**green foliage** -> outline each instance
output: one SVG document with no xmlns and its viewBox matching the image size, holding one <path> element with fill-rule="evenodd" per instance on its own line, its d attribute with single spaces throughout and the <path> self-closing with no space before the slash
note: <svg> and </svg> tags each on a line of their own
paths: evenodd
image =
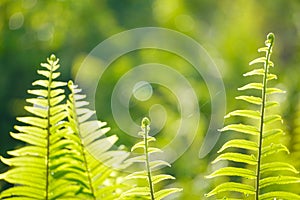
<svg viewBox="0 0 300 200">
<path fill-rule="evenodd" d="M 160 160 L 151 160 L 151 154 L 155 153 L 162 152 L 160 149 L 150 146 L 150 143 L 156 141 L 155 137 L 149 136 L 150 126 L 150 122 L 148 118 L 144 118 L 142 121 L 141 126 L 142 131 L 138 134 L 144 139 L 137 143 L 132 147 L 131 151 L 142 149 L 143 151 L 143 155 L 134 157 L 128 160 L 128 162 L 143 163 L 145 164 L 145 170 L 139 171 L 134 172 L 126 177 L 125 179 L 131 180 L 132 179 L 140 179 L 147 180 L 148 185 L 144 186 L 138 186 L 131 189 L 123 193 L 121 197 L 124 198 L 130 197 L 137 198 L 139 197 L 145 199 L 160 200 L 174 193 L 182 191 L 182 189 L 176 188 L 171 188 L 159 190 L 155 191 L 155 186 L 162 181 L 170 179 L 175 179 L 172 175 L 162 174 L 153 175 L 153 171 L 159 167 L 164 166 L 170 166 L 170 164 L 164 161 Z"/>
<path fill-rule="evenodd" d="M 69 165 L 73 172 L 68 174 L 68 179 L 74 181 L 80 185 L 80 192 L 75 195 L 80 199 L 114 199 L 118 198 L 123 186 L 116 181 L 117 170 L 122 169 L 127 166 L 122 163 L 128 157 L 129 153 L 119 150 L 110 150 L 118 139 L 115 135 L 105 137 L 105 135 L 110 129 L 106 127 L 106 123 L 96 120 L 87 120 L 96 113 L 85 107 L 89 102 L 84 101 L 85 95 L 79 93 L 82 91 L 70 80 L 68 84 L 71 93 L 67 102 L 67 106 L 68 120 L 65 124 L 66 129 L 70 131 L 65 136 L 70 142 L 64 147 L 72 151 L 67 154 L 70 160 Z M 122 177 L 119 173 L 117 177 Z"/>
<path fill-rule="evenodd" d="M 163 166 L 171 166 L 168 162 L 153 159 L 154 153 L 161 153 L 161 149 L 150 146 L 156 139 L 149 135 L 151 121 L 147 118 L 142 119 L 140 136 L 143 140 L 134 145 L 130 151 L 135 152 L 142 152 L 142 155 L 130 158 L 128 153 L 115 145 L 118 139 L 116 135 L 107 136 L 109 129 L 104 122 L 93 119 L 95 112 L 87 108 L 88 103 L 78 86 L 71 81 L 68 83 L 57 80 L 60 75 L 58 59 L 52 54 L 37 72 L 45 78 L 33 82 L 34 89 L 27 92 L 35 97 L 26 99 L 29 104 L 24 109 L 30 114 L 16 119 L 25 125 L 14 126 L 18 133 L 11 133 L 12 137 L 25 143 L 26 146 L 8 152 L 11 158 L 0 157 L 2 162 L 11 168 L 0 175 L 0 179 L 15 185 L 4 190 L 0 193 L 0 198 L 4 200 L 28 200 L 39 199 L 52 200 L 56 199 L 113 200 L 117 199 L 122 200 L 139 199 L 160 200 L 166 198 L 171 198 L 172 194 L 183 191 L 179 188 L 165 188 L 161 181 L 176 179 L 172 176 L 154 171 Z M 285 187 L 294 184 L 299 184 L 298 170 L 291 164 L 280 160 L 280 156 L 289 152 L 288 148 L 277 138 L 285 133 L 280 127 L 282 119 L 275 109 L 280 104 L 273 100 L 273 94 L 284 92 L 267 84 L 278 77 L 269 71 L 274 65 L 270 59 L 274 42 L 274 36 L 271 32 L 267 38 L 265 47 L 259 49 L 259 52 L 265 52 L 265 56 L 253 60 L 250 64 L 263 64 L 263 68 L 255 69 L 243 75 L 246 77 L 250 76 L 262 81 L 249 83 L 237 90 L 248 93 L 235 98 L 249 103 L 248 108 L 235 110 L 226 115 L 224 118 L 241 117 L 241 122 L 230 124 L 219 130 L 223 132 L 233 131 L 244 138 L 235 138 L 228 141 L 218 151 L 219 155 L 212 163 L 227 162 L 231 165 L 220 168 L 211 173 L 207 178 L 226 177 L 230 180 L 220 184 L 210 191 L 206 196 L 227 199 L 242 199 L 247 198 L 259 200 L 278 199 L 296 200 L 300 198 L 299 194 L 292 189 L 287 191 Z M 298 117 L 296 120 L 292 143 L 295 160 L 299 159 L 299 142 Z M 142 165 L 144 170 L 134 172 L 126 176 L 120 171 L 129 167 L 133 163 Z M 68 99 L 65 101 L 65 91 L 63 87 L 68 85 L 69 91 Z M 274 159 L 275 155 L 278 159 Z"/>
<path fill-rule="evenodd" d="M 113 199 L 118 197 L 116 191 L 117 187 L 121 191 L 122 187 L 116 183 L 116 178 L 112 177 L 116 168 L 122 168 L 121 163 L 127 158 L 128 153 L 118 150 L 115 151 L 109 150 L 117 140 L 117 136 L 103 137 L 105 133 L 109 131 L 109 128 L 105 128 L 106 123 L 97 121 L 87 121 L 95 112 L 83 107 L 89 103 L 82 101 L 84 95 L 77 94 L 81 91 L 69 81 L 69 87 L 71 91 L 67 104 L 62 103 L 65 98 L 65 91 L 61 87 L 67 85 L 65 82 L 56 81 L 60 74 L 58 71 L 59 66 L 58 61 L 53 54 L 48 60 L 48 63 L 42 64 L 43 70 L 38 70 L 38 74 L 42 75 L 47 78 L 44 80 L 37 80 L 33 84 L 41 87 L 27 92 L 38 97 L 26 99 L 33 106 L 25 106 L 25 109 L 33 115 L 29 116 L 16 118 L 27 125 L 14 127 L 20 133 L 11 133 L 11 136 L 28 144 L 28 145 L 19 149 L 7 152 L 14 158 L 1 158 L 2 162 L 12 167 L 11 169 L 1 175 L 0 178 L 17 185 L 1 192 L 1 199 Z M 98 159 L 94 158 L 90 153 L 97 156 Z"/>
<path fill-rule="evenodd" d="M 222 160 L 233 162 L 234 167 L 226 167 L 218 169 L 206 178 L 212 178 L 222 176 L 229 176 L 233 181 L 222 183 L 216 187 L 205 196 L 209 197 L 214 195 L 219 196 L 225 193 L 229 193 L 231 197 L 242 199 L 248 196 L 257 200 L 278 198 L 283 199 L 300 199 L 300 196 L 291 192 L 280 191 L 280 187 L 271 187 L 269 186 L 300 183 L 300 178 L 294 175 L 300 173 L 290 164 L 279 161 L 274 161 L 274 156 L 281 152 L 289 153 L 288 148 L 284 145 L 275 141 L 276 136 L 280 135 L 284 132 L 280 128 L 276 128 L 276 124 L 282 120 L 280 115 L 274 113 L 274 107 L 279 104 L 275 101 L 270 100 L 272 94 L 284 92 L 277 88 L 269 87 L 268 82 L 277 78 L 277 76 L 269 72 L 270 68 L 274 66 L 273 62 L 270 59 L 274 42 L 274 36 L 271 32 L 267 37 L 265 44 L 266 46 L 257 50 L 260 52 L 265 52 L 265 56 L 253 60 L 250 65 L 263 63 L 263 68 L 253 70 L 243 75 L 246 76 L 255 76 L 262 77 L 261 82 L 250 83 L 240 88 L 239 91 L 260 91 L 254 95 L 248 95 L 238 96 L 236 99 L 242 100 L 254 106 L 254 109 L 236 110 L 229 113 L 225 118 L 238 116 L 244 118 L 245 122 L 235 124 L 231 124 L 226 126 L 220 130 L 221 132 L 232 131 L 243 134 L 246 139 L 232 139 L 224 144 L 219 151 L 220 154 L 212 163 L 218 162 Z M 239 152 L 231 152 L 235 150 L 239 149 Z M 233 178 L 240 177 L 240 179 Z"/>
<path fill-rule="evenodd" d="M 0 125 L 0 154 L 7 157 L 5 152 L 23 144 L 19 141 L 14 139 L 7 134 L 12 130 L 13 125 L 18 124 L 14 116 L 24 116 L 24 98 L 28 98 L 25 92 L 30 82 L 36 79 L 34 68 L 50 52 L 56 52 L 62 62 L 61 72 L 63 80 L 68 80 L 76 75 L 76 70 L 87 54 L 100 42 L 117 33 L 137 27 L 151 26 L 168 28 L 184 33 L 198 41 L 204 46 L 220 68 L 227 91 L 227 103 L 228 111 L 234 110 L 236 103 L 233 97 L 238 95 L 236 89 L 243 81 L 241 73 L 246 71 L 245 64 L 250 58 L 254 58 L 256 52 L 252 50 L 260 45 L 260 38 L 264 38 L 266 31 L 271 30 L 276 34 L 276 46 L 274 57 L 276 67 L 273 72 L 280 74 L 280 79 L 277 83 L 287 91 L 288 97 L 281 104 L 282 117 L 290 129 L 296 104 L 291 100 L 299 95 L 300 87 L 299 73 L 300 53 L 300 26 L 299 22 L 300 6 L 300 1 L 253 1 L 237 0 L 233 2 L 226 1 L 196 0 L 187 1 L 179 0 L 127 1 L 112 0 L 108 1 L 81 1 L 61 0 L 49 1 L 27 0 L 0 0 L 0 7 Z M 162 51 L 142 51 L 138 50 L 120 57 L 106 69 L 101 83 L 105 89 L 98 88 L 95 108 L 100 111 L 101 117 L 120 137 L 118 142 L 130 146 L 135 142 L 135 138 L 122 134 L 114 120 L 110 108 L 105 102 L 110 102 L 111 92 L 113 87 L 122 75 L 134 67 L 144 63 L 162 63 L 176 69 L 189 80 L 199 97 L 199 105 L 201 105 L 201 115 L 197 137 L 192 145 L 168 172 L 176 175 L 176 181 L 185 188 L 179 199 L 202 199 L 204 193 L 208 192 L 209 187 L 207 181 L 203 177 L 210 168 L 208 162 L 216 155 L 212 154 L 202 159 L 193 159 L 193 162 L 189 162 L 192 158 L 196 158 L 199 151 L 199 145 L 206 130 L 210 116 L 210 95 L 205 88 L 205 82 L 191 70 L 194 68 L 177 55 L 169 56 Z M 157 145 L 161 147 L 168 143 L 171 137 L 169 133 L 175 133 L 172 129 L 177 121 L 178 112 L 177 104 L 171 94 L 164 90 L 158 91 L 154 90 L 152 98 L 146 102 L 132 101 L 130 113 L 133 119 L 137 121 L 149 111 L 150 105 L 158 104 L 163 105 L 168 117 L 165 126 L 157 136 Z M 300 158 L 292 162 L 300 171 Z M 0 181 L 0 188 L 8 187 L 4 182 Z M 152 123 L 152 129 L 155 130 L 157 118 Z M 1 173 L 7 168 L 0 164 Z M 289 185 L 297 190 L 300 186 L 294 185 Z M 292 146 L 288 146 L 292 154 L 294 152 Z M 223 137 L 220 143 L 224 143 Z"/>
<path fill-rule="evenodd" d="M 14 126 L 18 133 L 11 133 L 11 136 L 28 144 L 28 145 L 19 149 L 7 152 L 14 158 L 1 158 L 2 162 L 12 167 L 11 169 L 1 175 L 0 178 L 11 183 L 17 185 L 6 190 L 1 193 L 1 199 L 56 199 L 60 197 L 67 197 L 73 194 L 74 186 L 61 188 L 61 186 L 67 184 L 66 180 L 61 178 L 70 170 L 67 166 L 69 161 L 66 157 L 58 156 L 65 153 L 64 148 L 65 139 L 63 138 L 64 130 L 59 122 L 66 118 L 65 105 L 61 103 L 65 98 L 64 91 L 61 87 L 67 83 L 55 80 L 61 75 L 57 70 L 59 68 L 58 60 L 53 54 L 47 61 L 49 62 L 41 64 L 43 69 L 36 71 L 46 79 L 34 81 L 32 85 L 39 88 L 27 91 L 36 97 L 25 100 L 32 105 L 24 107 L 32 115 L 16 119 L 26 125 L 21 126 Z M 64 167 L 64 173 L 59 173 L 60 167 Z"/>
<path fill-rule="evenodd" d="M 130 154 L 114 146 L 118 139 L 117 135 L 105 136 L 110 129 L 106 126 L 106 122 L 92 119 L 95 112 L 87 108 L 88 102 L 84 101 L 85 95 L 81 94 L 81 89 L 70 80 L 68 86 L 70 93 L 65 104 L 65 90 L 61 88 L 68 83 L 55 80 L 60 77 L 58 59 L 52 54 L 47 63 L 40 64 L 44 69 L 37 72 L 46 78 L 35 81 L 32 85 L 40 87 L 27 92 L 37 97 L 25 100 L 32 105 L 24 107 L 32 115 L 16 118 L 21 122 L 27 124 L 23 126 L 14 126 L 18 133 L 11 133 L 11 137 L 24 142 L 28 145 L 8 152 L 13 158 L 1 158 L 2 162 L 12 168 L 1 174 L 0 178 L 16 186 L 3 190 L 0 195 L 1 199 L 13 200 L 42 199 L 48 200 L 61 199 L 76 199 L 93 200 L 100 199 L 104 200 L 125 199 L 134 194 L 153 194 L 152 199 L 161 199 L 181 190 L 176 188 L 165 189 L 154 191 L 153 186 L 165 179 L 175 179 L 169 175 L 151 175 L 153 169 L 163 165 L 170 165 L 162 161 L 149 161 L 149 155 L 160 150 L 148 146 L 148 142 L 156 140 L 148 135 L 150 122 L 145 118 L 142 123 L 145 141 L 134 146 L 132 150 L 144 147 L 139 145 L 145 145 L 145 152 L 150 189 L 141 187 L 132 189 L 123 182 L 124 177 L 120 171 L 128 167 L 134 159 L 126 159 Z M 143 176 L 139 171 L 126 177 L 135 178 Z"/>
</svg>

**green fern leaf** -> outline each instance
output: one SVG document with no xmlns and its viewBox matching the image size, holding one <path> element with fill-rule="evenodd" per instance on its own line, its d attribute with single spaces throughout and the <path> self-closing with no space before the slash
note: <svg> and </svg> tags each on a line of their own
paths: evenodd
<svg viewBox="0 0 300 200">
<path fill-rule="evenodd" d="M 259 75 L 264 76 L 265 72 L 264 69 L 258 68 L 260 69 L 255 69 L 251 71 L 244 74 L 242 75 L 246 77 L 247 76 Z"/>
<path fill-rule="evenodd" d="M 228 183 L 223 183 L 219 185 L 210 192 L 208 194 L 204 195 L 208 197 L 221 193 L 226 192 L 239 192 L 244 194 L 247 195 L 255 194 L 255 192 L 254 187 L 253 187 L 249 185 L 239 183 L 231 182 L 226 182 Z"/>
<path fill-rule="evenodd" d="M 236 110 L 234 111 L 233 111 L 226 115 L 225 118 L 228 118 L 234 116 L 238 116 L 245 117 L 253 119 L 260 119 L 260 113 L 259 111 L 245 110 Z"/>
<path fill-rule="evenodd" d="M 122 162 L 128 157 L 129 153 L 119 150 L 110 150 L 119 138 L 114 135 L 107 137 L 104 136 L 110 129 L 106 127 L 106 123 L 95 120 L 88 120 L 96 113 L 84 107 L 89 104 L 85 100 L 85 95 L 80 94 L 81 90 L 71 81 L 69 81 L 68 85 L 71 92 L 68 99 L 67 104 L 68 122 L 64 123 L 65 129 L 69 131 L 69 133 L 65 135 L 69 142 L 65 144 L 68 149 L 73 149 L 72 154 L 68 154 L 71 160 L 78 161 L 78 165 L 69 166 L 74 172 L 68 174 L 67 179 L 73 181 L 78 184 L 83 192 L 82 192 L 76 196 L 86 200 L 91 199 L 101 199 L 105 200 L 118 198 L 124 186 L 116 182 L 116 174 L 120 178 L 122 178 L 121 174 L 116 171 L 128 166 Z"/>
<path fill-rule="evenodd" d="M 182 191 L 182 189 L 176 188 L 170 188 L 166 189 L 163 189 L 157 192 L 156 191 L 154 195 L 156 200 L 160 200 L 174 193 L 177 193 Z"/>
<path fill-rule="evenodd" d="M 255 69 L 243 75 L 246 77 L 251 76 L 257 76 L 262 77 L 261 83 L 249 83 L 238 89 L 239 91 L 246 92 L 253 89 L 261 91 L 261 96 L 239 95 L 236 99 L 241 100 L 252 105 L 260 107 L 260 111 L 243 109 L 233 111 L 226 115 L 225 118 L 233 117 L 243 117 L 256 120 L 246 120 L 252 122 L 252 124 L 230 124 L 221 129 L 220 132 L 229 131 L 234 131 L 248 136 L 247 140 L 245 139 L 233 139 L 225 143 L 217 153 L 221 153 L 212 163 L 224 160 L 242 163 L 242 165 L 238 164 L 239 167 L 227 167 L 219 169 L 207 176 L 207 178 L 213 178 L 223 176 L 237 176 L 241 179 L 234 179 L 242 182 L 230 182 L 219 185 L 206 196 L 218 195 L 219 193 L 228 192 L 230 196 L 234 191 L 246 195 L 253 195 L 255 200 L 268 199 L 299 199 L 299 196 L 290 192 L 279 191 L 278 185 L 295 184 L 299 184 L 299 178 L 294 175 L 299 173 L 292 165 L 284 162 L 275 161 L 269 162 L 279 152 L 285 152 L 289 154 L 288 148 L 282 144 L 274 142 L 273 138 L 284 134 L 282 130 L 274 127 L 275 123 L 281 124 L 282 120 L 281 116 L 272 112 L 270 108 L 279 105 L 277 101 L 269 101 L 270 95 L 277 93 L 284 93 L 281 89 L 269 87 L 267 82 L 277 79 L 276 75 L 269 73 L 269 68 L 274 66 L 270 58 L 274 41 L 274 34 L 269 34 L 266 41 L 266 46 L 258 50 L 261 52 L 266 52 L 265 56 L 256 59 L 250 62 L 250 65 L 263 63 L 263 68 L 259 69 Z M 278 172 L 292 173 L 293 175 L 278 175 Z M 241 150 L 242 153 L 232 152 L 232 150 Z M 268 186 L 268 190 L 264 189 Z M 231 199 L 229 195 L 228 199 Z"/>
<path fill-rule="evenodd" d="M 257 143 L 255 143 L 255 142 L 242 139 L 234 139 L 232 140 L 231 140 L 225 143 L 218 152 L 219 153 L 220 153 L 226 149 L 229 148 L 238 148 L 250 150 L 255 151 L 259 150 L 258 149 Z"/>
<path fill-rule="evenodd" d="M 267 88 L 266 90 L 266 94 L 270 95 L 268 94 L 273 94 L 280 93 L 278 94 L 283 93 L 284 93 L 286 92 L 282 90 L 277 88 Z"/>
<path fill-rule="evenodd" d="M 263 188 L 271 185 L 280 184 L 289 184 L 300 183 L 300 178 L 292 176 L 276 176 L 274 177 L 269 177 L 262 179 L 261 178 L 260 184 L 260 188 Z"/>
<path fill-rule="evenodd" d="M 289 171 L 294 173 L 297 174 L 300 172 L 298 171 L 297 171 L 293 165 L 287 163 L 279 162 L 273 162 L 269 163 L 266 163 L 261 165 L 261 172 L 262 174 L 267 172 L 280 171 Z"/>
<path fill-rule="evenodd" d="M 246 85 L 242 87 L 241 87 L 237 89 L 241 91 L 246 90 L 252 90 L 253 89 L 258 90 L 262 90 L 263 88 L 263 84 L 261 83 L 250 83 Z"/>
<path fill-rule="evenodd" d="M 154 185 L 164 180 L 166 180 L 171 179 L 169 180 L 175 179 L 173 176 L 164 174 L 158 174 L 160 175 L 156 175 L 152 176 L 152 182 Z"/>
<path fill-rule="evenodd" d="M 125 197 L 132 197 L 139 196 L 137 197 L 144 196 L 148 196 L 150 191 L 148 187 L 135 187 L 137 188 L 133 188 L 123 193 L 122 195 L 123 199 Z"/>
<path fill-rule="evenodd" d="M 219 161 L 224 160 L 232 161 L 236 162 L 245 163 L 251 165 L 255 165 L 257 164 L 257 160 L 255 156 L 253 155 L 247 155 L 239 153 L 224 153 L 220 155 L 213 161 L 212 162 L 213 164 Z"/>
<path fill-rule="evenodd" d="M 266 141 L 271 139 L 280 135 L 282 135 L 285 133 L 280 129 L 273 129 L 269 130 L 266 130 L 263 135 L 263 139 Z"/>
<path fill-rule="evenodd" d="M 262 101 L 263 100 L 259 97 L 252 96 L 248 96 L 242 95 L 244 96 L 240 96 L 236 97 L 236 99 L 243 100 L 250 103 L 257 105 L 261 105 Z"/>
<path fill-rule="evenodd" d="M 155 138 L 148 135 L 150 128 L 150 122 L 148 118 L 143 118 L 141 127 L 143 131 L 138 134 L 143 137 L 143 141 L 138 142 L 132 147 L 132 151 L 139 149 L 143 150 L 144 154 L 140 156 L 136 156 L 127 160 L 126 162 L 131 163 L 145 163 L 145 170 L 141 171 L 134 172 L 125 177 L 126 180 L 139 179 L 147 180 L 148 183 L 147 186 L 139 186 L 129 190 L 121 195 L 120 199 L 124 199 L 125 197 L 149 199 L 154 200 L 159 200 L 168 196 L 174 193 L 180 192 L 183 189 L 177 188 L 171 188 L 155 191 L 154 186 L 161 182 L 165 180 L 171 179 L 175 179 L 172 175 L 162 174 L 153 175 L 154 169 L 160 166 L 170 166 L 170 164 L 164 161 L 158 160 L 150 161 L 150 157 L 152 153 L 162 152 L 160 149 L 149 146 L 150 142 L 154 142 Z"/>
<path fill-rule="evenodd" d="M 208 178 L 212 178 L 220 176 L 238 176 L 250 179 L 255 179 L 256 177 L 256 175 L 254 171 L 247 169 L 240 168 L 234 167 L 224 167 L 226 168 L 221 168 L 211 174 L 205 177 Z"/>
<path fill-rule="evenodd" d="M 248 134 L 253 135 L 257 135 L 255 136 L 259 135 L 259 130 L 255 127 L 250 125 L 238 124 L 232 124 L 228 125 L 221 129 L 218 130 L 222 132 L 225 131 L 230 131 L 228 130 L 239 132 Z"/>
<path fill-rule="evenodd" d="M 288 153 L 288 154 L 290 153 L 288 149 L 285 145 L 279 144 L 275 144 L 271 143 L 270 145 L 266 146 L 265 145 L 262 149 L 261 155 L 262 157 L 266 157 L 272 154 L 277 153 L 282 151 Z"/>
<path fill-rule="evenodd" d="M 171 166 L 168 162 L 161 160 L 157 160 L 155 161 L 151 161 L 150 166 L 150 168 L 154 170 L 154 169 L 158 167 L 165 166 L 171 167 Z"/>
<path fill-rule="evenodd" d="M 147 179 L 147 171 L 137 171 L 139 172 L 134 172 L 129 175 L 124 178 L 128 180 L 135 179 Z"/>
<path fill-rule="evenodd" d="M 28 144 L 27 146 L 7 152 L 14 157 L 8 159 L 1 157 L 2 162 L 12 167 L 8 171 L 1 174 L 0 178 L 15 185 L 15 186 L 1 192 L 1 199 L 13 200 L 14 199 L 43 199 L 47 200 L 66 197 L 73 194 L 71 188 L 78 188 L 77 186 L 68 184 L 64 179 L 56 179 L 59 168 L 65 168 L 65 174 L 69 173 L 68 166 L 69 160 L 58 155 L 65 155 L 64 143 L 66 140 L 62 137 L 63 135 L 59 122 L 65 119 L 67 115 L 63 108 L 66 107 L 62 103 L 65 97 L 64 92 L 60 87 L 65 86 L 66 82 L 56 81 L 61 73 L 55 71 L 59 68 L 58 59 L 53 55 L 46 60 L 49 62 L 41 64 L 46 70 L 38 70 L 38 74 L 42 75 L 46 79 L 33 82 L 32 86 L 39 86 L 39 89 L 28 90 L 28 93 L 37 96 L 26 100 L 32 106 L 25 106 L 25 110 L 27 110 L 32 116 L 18 117 L 17 120 L 25 124 L 24 126 L 14 126 L 19 133 L 11 133 L 12 137 Z M 55 185 L 70 185 L 63 193 L 61 188 Z M 51 159 L 55 156 L 55 160 Z"/>
<path fill-rule="evenodd" d="M 268 60 L 267 59 L 266 57 L 259 57 L 261 58 L 257 58 L 250 62 L 249 65 L 251 65 L 259 63 L 264 63 Z"/>
</svg>

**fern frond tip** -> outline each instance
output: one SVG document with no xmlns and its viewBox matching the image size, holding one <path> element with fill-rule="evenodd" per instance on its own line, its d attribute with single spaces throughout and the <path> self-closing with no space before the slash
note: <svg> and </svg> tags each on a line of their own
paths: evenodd
<svg viewBox="0 0 300 200">
<path fill-rule="evenodd" d="M 272 47 L 274 44 L 275 36 L 271 31 L 267 36 L 267 38 L 265 42 L 265 45 L 268 47 Z"/>
<path fill-rule="evenodd" d="M 51 54 L 50 59 L 51 61 L 55 61 L 56 60 L 56 56 L 53 54 Z"/>
<path fill-rule="evenodd" d="M 49 58 L 47 58 L 48 63 L 52 65 L 57 65 L 59 61 L 59 58 L 56 57 L 55 54 L 51 54 Z"/>
<path fill-rule="evenodd" d="M 149 118 L 145 117 L 144 117 L 141 124 L 142 128 L 144 128 L 150 125 L 150 121 Z"/>
<path fill-rule="evenodd" d="M 267 36 L 267 39 L 271 42 L 273 43 L 275 38 L 275 37 L 274 33 L 270 32 Z"/>
</svg>

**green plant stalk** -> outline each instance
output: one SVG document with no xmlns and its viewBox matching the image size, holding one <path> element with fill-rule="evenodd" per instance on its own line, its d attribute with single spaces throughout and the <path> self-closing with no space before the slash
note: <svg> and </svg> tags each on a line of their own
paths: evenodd
<svg viewBox="0 0 300 200">
<path fill-rule="evenodd" d="M 147 170 L 148 180 L 150 190 L 151 200 L 155 200 L 154 194 L 154 190 L 152 180 L 150 165 L 149 161 L 148 146 L 148 138 L 147 140 L 148 134 L 148 127 L 147 125 L 143 128 L 145 128 L 145 137 L 144 135 L 145 149 L 146 165 Z"/>
<path fill-rule="evenodd" d="M 48 200 L 49 186 L 49 179 L 50 171 L 49 173 L 50 161 L 50 134 L 51 134 L 50 130 L 51 126 L 50 121 L 50 114 L 51 116 L 50 109 L 50 98 L 51 88 L 50 86 L 52 82 L 53 67 L 53 63 L 56 59 L 55 56 L 51 55 L 50 58 L 51 62 L 52 60 L 51 67 L 49 78 L 49 85 L 47 89 L 47 101 L 48 105 L 47 116 L 48 114 L 47 123 L 47 148 L 46 165 L 46 195 L 45 199 Z"/>
<path fill-rule="evenodd" d="M 260 171 L 261 163 L 262 143 L 264 123 L 265 109 L 266 98 L 267 82 L 267 78 L 269 67 L 269 62 L 271 54 L 271 52 L 274 40 L 274 36 L 272 35 L 268 35 L 267 40 L 270 40 L 270 45 L 267 52 L 266 53 L 266 60 L 264 64 L 264 72 L 263 81 L 262 100 L 261 110 L 260 123 L 260 129 L 258 149 L 258 159 L 257 163 L 256 180 L 256 190 L 255 199 L 258 200 L 259 200 L 259 196 L 260 192 L 259 187 L 260 189 Z"/>
<path fill-rule="evenodd" d="M 87 164 L 86 154 L 85 152 L 85 148 L 83 143 L 81 139 L 80 142 L 80 148 L 83 154 L 84 164 L 85 169 L 87 173 L 88 181 L 89 185 L 91 190 L 92 196 L 93 199 L 96 200 L 95 191 L 93 186 L 91 177 L 89 172 L 90 172 L 89 168 Z M 71 96 L 72 100 L 71 103 L 74 102 L 73 107 L 72 107 L 74 115 L 73 118 L 76 123 L 76 125 L 79 125 L 79 122 L 77 116 L 75 105 L 74 91 L 72 87 L 71 89 L 72 94 Z M 77 134 L 78 137 L 80 137 L 80 129 L 78 126 L 76 127 L 77 131 L 75 134 Z"/>
</svg>

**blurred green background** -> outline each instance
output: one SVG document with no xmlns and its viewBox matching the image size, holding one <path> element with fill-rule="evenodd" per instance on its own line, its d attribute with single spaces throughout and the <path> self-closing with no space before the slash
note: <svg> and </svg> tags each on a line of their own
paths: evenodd
<svg viewBox="0 0 300 200">
<path fill-rule="evenodd" d="M 23 108 L 27 97 L 26 90 L 31 88 L 31 82 L 39 78 L 36 74 L 36 69 L 51 53 L 55 53 L 61 60 L 62 81 L 74 78 L 76 71 L 87 54 L 102 41 L 117 33 L 139 27 L 157 26 L 172 29 L 183 33 L 195 39 L 206 49 L 217 65 L 223 77 L 227 95 L 227 112 L 236 108 L 241 104 L 233 98 L 240 93 L 235 89 L 249 81 L 243 78 L 242 74 L 250 70 L 249 61 L 259 56 L 256 49 L 262 46 L 268 32 L 274 32 L 276 37 L 273 59 L 275 63 L 274 73 L 278 74 L 278 87 L 285 89 L 287 93 L 278 99 L 281 103 L 280 111 L 285 121 L 283 127 L 287 133 L 284 141 L 289 147 L 291 151 L 290 159 L 294 159 L 293 163 L 300 167 L 299 154 L 299 139 L 297 145 L 297 116 L 300 122 L 299 106 L 300 42 L 300 1 L 271 0 L 259 1 L 249 0 L 223 1 L 199 0 L 89 0 L 82 1 L 60 0 L 45 1 L 38 0 L 0 0 L 0 149 L 1 155 L 6 156 L 6 151 L 15 148 L 21 144 L 10 138 L 9 133 L 17 123 L 14 117 L 26 114 Z M 202 159 L 198 159 L 198 153 L 210 119 L 210 100 L 207 88 L 201 76 L 187 63 L 180 58 L 169 53 L 157 50 L 141 50 L 124 55 L 113 63 L 105 72 L 101 81 L 103 90 L 97 92 L 96 108 L 99 119 L 106 121 L 112 128 L 112 132 L 120 137 L 119 144 L 125 144 L 129 149 L 137 140 L 120 131 L 113 118 L 109 102 L 113 88 L 120 77 L 134 66 L 144 63 L 153 62 L 162 63 L 173 67 L 186 77 L 197 93 L 201 112 L 198 134 L 190 148 L 167 171 L 177 177 L 176 186 L 185 188 L 179 199 L 199 199 L 213 187 L 215 181 L 203 179 L 205 175 L 212 171 L 212 166 L 208 164 L 216 155 L 217 147 L 207 156 Z M 132 117 L 138 124 L 143 116 L 147 115 L 150 105 L 159 104 L 163 105 L 168 116 L 165 126 L 157 136 L 162 147 L 172 136 L 172 132 L 176 131 L 176 124 L 180 114 L 176 100 L 166 89 L 154 86 L 153 96 L 145 102 L 132 98 L 130 109 Z M 222 136 L 217 146 L 225 142 L 227 136 Z M 5 171 L 5 166 L 1 166 L 1 172 Z"/>
</svg>

